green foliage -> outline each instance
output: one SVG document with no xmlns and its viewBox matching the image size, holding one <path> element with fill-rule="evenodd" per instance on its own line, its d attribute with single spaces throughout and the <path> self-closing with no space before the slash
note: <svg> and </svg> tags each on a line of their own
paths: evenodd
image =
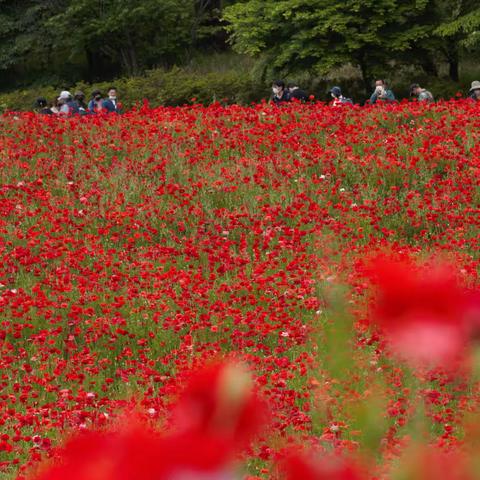
<svg viewBox="0 0 480 480">
<path fill-rule="evenodd" d="M 122 77 L 114 81 L 89 83 L 83 82 L 64 86 L 71 91 L 82 90 L 88 97 L 93 90 L 99 89 L 105 93 L 112 82 L 119 90 L 119 99 L 127 110 L 147 98 L 151 106 L 165 105 L 170 106 L 189 104 L 195 98 L 197 102 L 208 104 L 212 102 L 247 104 L 268 98 L 270 93 L 270 79 L 263 81 L 253 74 L 251 63 L 245 58 L 230 54 L 217 56 L 213 63 L 206 57 L 199 60 L 200 63 L 183 68 L 175 67 L 171 69 L 153 69 L 140 76 Z M 333 84 L 341 84 L 345 92 L 357 102 L 361 102 L 366 98 L 361 94 L 363 87 L 361 81 L 348 70 L 338 77 L 340 72 L 326 78 L 321 78 L 305 74 L 286 78 L 298 82 L 309 94 L 313 94 L 318 100 L 329 100 L 328 91 Z M 40 96 L 52 101 L 64 87 L 62 83 L 56 83 L 55 88 L 51 85 L 31 87 L 0 94 L 0 112 L 7 110 L 32 110 L 36 98 Z M 467 69 L 468 65 L 464 65 L 462 83 L 459 83 L 422 74 L 415 76 L 416 80 L 431 91 L 436 99 L 452 98 L 459 92 L 467 92 L 472 80 L 480 76 L 480 70 L 473 65 Z M 411 80 L 411 72 L 399 70 L 392 85 L 397 98 L 408 97 Z"/>
<path fill-rule="evenodd" d="M 7 72 L 0 81 L 5 85 L 41 76 L 48 72 L 50 77 L 56 76 L 72 82 L 83 77 L 92 80 L 108 78 L 120 74 L 137 75 L 157 65 L 168 66 L 185 60 L 201 41 L 205 42 L 217 35 L 220 27 L 219 19 L 222 3 L 216 0 L 33 0 L 0 0 L 0 70 Z"/>
<path fill-rule="evenodd" d="M 438 1 L 437 17 L 440 21 L 436 29 L 435 33 L 441 37 L 451 40 L 455 40 L 465 47 L 476 47 L 480 42 L 480 32 L 478 32 L 480 25 L 480 7 L 478 7 L 478 3 L 467 0 L 455 0 L 451 2 L 446 2 Z"/>
<path fill-rule="evenodd" d="M 137 100 L 145 96 L 153 103 L 181 104 L 194 97 L 204 100 L 223 97 L 244 102 L 261 99 L 266 92 L 252 94 L 251 78 L 242 78 L 242 66 L 235 65 L 216 79 L 217 65 L 205 70 L 203 78 L 196 74 L 187 79 L 188 66 L 203 50 L 215 60 L 218 51 L 225 52 L 228 40 L 235 51 L 247 55 L 255 61 L 255 69 L 249 68 L 248 75 L 257 78 L 255 83 L 267 86 L 274 76 L 284 76 L 302 81 L 304 87 L 322 98 L 338 67 L 353 71 L 350 77 L 342 76 L 342 84 L 356 100 L 362 100 L 369 90 L 374 77 L 395 78 L 397 86 L 404 83 L 398 80 L 398 70 L 411 66 L 410 77 L 405 84 L 425 78 L 439 80 L 446 74 L 458 85 L 460 61 L 468 54 L 468 60 L 473 61 L 480 45 L 480 8 L 471 0 L 284 0 L 0 0 L 0 88 L 50 84 L 59 89 L 83 79 L 92 83 L 123 76 L 133 77 L 124 87 L 129 92 L 129 85 L 140 85 L 149 95 L 137 92 L 131 98 Z M 449 93 L 439 92 L 447 97 L 457 86 L 449 83 Z M 181 68 L 181 72 L 174 70 L 170 77 L 168 70 L 175 66 Z M 6 104 L 25 104 L 14 99 Z M 183 77 L 177 86 L 175 75 Z"/>
<path fill-rule="evenodd" d="M 373 71 L 376 66 L 388 64 L 398 53 L 411 50 L 415 44 L 427 36 L 430 28 L 419 21 L 428 4 L 427 0 L 416 1 L 378 0 L 351 0 L 343 1 L 321 0 L 269 1 L 251 0 L 244 3 L 238 3 L 226 9 L 224 17 L 229 23 L 228 28 L 234 48 L 238 51 L 252 55 L 265 54 L 268 59 L 268 65 L 273 71 L 286 72 L 309 69 L 321 74 L 329 72 L 333 67 L 349 63 L 360 66 L 364 75 Z"/>
<path fill-rule="evenodd" d="M 175 0 L 110 0 L 99 2 L 95 0 L 77 0 L 70 3 L 63 12 L 50 18 L 47 24 L 55 30 L 55 38 L 58 45 L 66 43 L 73 51 L 85 51 L 100 53 L 104 57 L 121 64 L 124 71 L 130 74 L 138 73 L 141 68 L 175 55 L 178 51 L 187 46 L 190 36 L 190 28 L 194 15 L 194 0 L 179 2 Z"/>
<path fill-rule="evenodd" d="M 439 85 L 436 96 L 448 97 L 459 88 L 460 64 L 465 57 L 473 63 L 480 44 L 480 9 L 474 0 L 186 0 L 181 2 L 172 0 L 0 0 L 0 88 L 34 86 L 26 92 L 8 96 L 0 104 L 23 109 L 30 109 L 37 92 L 45 92 L 50 99 L 56 92 L 35 86 L 52 85 L 60 90 L 83 79 L 93 84 L 117 77 L 131 77 L 120 80 L 127 106 L 145 97 L 153 104 L 182 104 L 195 97 L 204 102 L 225 98 L 243 103 L 269 96 L 266 88 L 273 77 L 284 76 L 301 82 L 303 87 L 322 100 L 335 78 L 355 100 L 360 101 L 370 92 L 372 79 L 380 77 L 395 80 L 393 87 L 401 97 L 413 81 L 423 82 L 432 91 Z M 233 49 L 251 58 L 254 68 L 247 78 L 243 73 L 243 64 L 223 65 L 216 49 L 225 49 L 228 35 Z M 209 67 L 191 74 L 188 69 L 202 51 L 205 57 L 211 56 Z M 350 72 L 348 76 L 335 74 L 339 67 Z M 399 71 L 409 72 L 407 78 L 399 78 Z M 442 80 L 446 73 L 453 82 Z"/>
<path fill-rule="evenodd" d="M 26 57 L 32 60 L 33 66 L 41 66 L 45 57 L 44 53 L 49 50 L 51 46 L 49 33 L 45 26 L 44 21 L 51 14 L 57 3 L 55 0 L 40 2 L 32 0 L 0 0 L 0 70 L 6 70 L 25 61 Z"/>
<path fill-rule="evenodd" d="M 142 76 L 119 78 L 114 83 L 119 91 L 119 98 L 125 108 L 130 108 L 139 103 L 144 99 L 148 100 L 152 106 L 165 105 L 173 106 L 191 103 L 193 99 L 201 103 L 208 104 L 215 101 L 245 104 L 256 101 L 268 95 L 268 90 L 263 83 L 253 80 L 248 74 L 234 70 L 227 70 L 222 72 L 198 73 L 176 67 L 168 71 L 157 69 L 148 71 Z M 0 95 L 0 110 L 32 110 L 36 97 L 43 96 L 52 101 L 60 92 L 52 87 L 37 87 Z M 82 90 L 89 96 L 91 92 L 96 89 L 106 92 L 112 82 L 100 82 L 93 84 L 80 82 L 70 88 L 71 91 Z"/>
</svg>

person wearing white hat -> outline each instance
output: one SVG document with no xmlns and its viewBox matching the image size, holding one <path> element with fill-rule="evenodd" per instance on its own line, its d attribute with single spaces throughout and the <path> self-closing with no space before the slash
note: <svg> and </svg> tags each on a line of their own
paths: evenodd
<svg viewBox="0 0 480 480">
<path fill-rule="evenodd" d="M 469 98 L 473 100 L 474 101 L 479 101 L 480 99 L 480 81 L 476 80 L 472 82 L 471 87 L 469 91 Z"/>
<path fill-rule="evenodd" d="M 60 114 L 64 115 L 68 115 L 72 112 L 70 112 L 70 107 L 69 103 L 73 100 L 71 93 L 68 91 L 62 91 L 59 96 L 57 100 L 60 107 L 59 112 Z"/>
<path fill-rule="evenodd" d="M 58 99 L 59 100 L 67 100 L 71 98 L 72 96 L 70 92 L 68 91 L 62 91 L 59 96 Z"/>
</svg>

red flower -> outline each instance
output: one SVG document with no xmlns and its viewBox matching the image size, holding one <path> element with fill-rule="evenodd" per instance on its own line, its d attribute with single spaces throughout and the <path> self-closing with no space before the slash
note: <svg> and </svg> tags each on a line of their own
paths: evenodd
<svg viewBox="0 0 480 480">
<path fill-rule="evenodd" d="M 95 431 L 86 433 L 71 439 L 59 452 L 60 464 L 47 468 L 36 476 L 34 480 L 60 480 L 66 478 L 74 480 L 150 480 L 197 478 L 207 474 L 209 478 L 229 480 L 232 460 L 239 449 L 261 425 L 263 406 L 252 392 L 249 375 L 236 365 L 218 363 L 195 374 L 180 401 L 176 414 L 177 432 L 162 435 L 148 428 L 138 420 L 125 420 L 125 426 L 105 432 Z"/>
<path fill-rule="evenodd" d="M 385 333 L 388 341 L 394 352 L 415 364 L 448 365 L 464 351 L 468 339 L 467 316 L 471 311 L 466 291 L 458 283 L 451 268 L 445 265 L 438 265 L 434 267 L 420 267 L 410 259 L 399 261 L 384 258 L 377 260 L 375 268 L 375 279 L 378 284 L 377 298 L 373 308 L 373 319 Z"/>
<path fill-rule="evenodd" d="M 356 463 L 339 456 L 326 456 L 318 458 L 309 458 L 302 456 L 297 453 L 293 453 L 283 464 L 283 470 L 286 480 L 359 480 L 366 479 L 360 468 Z"/>
<path fill-rule="evenodd" d="M 145 425 L 132 423 L 122 430 L 103 432 L 90 432 L 72 439 L 60 450 L 58 464 L 48 466 L 34 477 L 35 480 L 63 480 L 67 478 L 74 480 L 166 480 L 194 478 L 207 478 L 230 479 L 230 458 L 226 453 L 228 446 L 223 445 L 221 441 L 211 438 L 189 435 L 179 436 L 161 436 L 157 433 L 148 429 Z"/>
<path fill-rule="evenodd" d="M 463 453 L 454 449 L 450 451 L 443 451 L 438 448 L 418 445 L 411 450 L 408 454 L 403 457 L 401 463 L 398 467 L 393 478 L 407 478 L 410 480 L 435 480 L 439 479 L 446 480 L 473 480 L 473 470 L 468 457 Z"/>
<path fill-rule="evenodd" d="M 168 458 L 162 455 L 159 437 L 139 425 L 128 425 L 124 431 L 94 432 L 89 432 L 71 439 L 59 452 L 60 459 L 53 465 L 40 472 L 34 480 L 61 480 L 67 478 L 74 480 L 125 480 L 132 478 L 147 480 L 160 478 L 159 474 L 166 470 Z"/>
<path fill-rule="evenodd" d="M 198 435 L 213 436 L 220 438 L 236 447 L 249 441 L 264 423 L 266 419 L 266 407 L 252 389 L 251 377 L 240 365 L 232 364 L 217 363 L 195 373 L 181 397 L 175 412 L 176 425 L 181 432 Z"/>
</svg>

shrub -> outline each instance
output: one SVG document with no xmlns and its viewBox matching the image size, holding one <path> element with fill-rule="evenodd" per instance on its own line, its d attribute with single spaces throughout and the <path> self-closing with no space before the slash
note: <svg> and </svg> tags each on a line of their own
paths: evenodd
<svg viewBox="0 0 480 480">
<path fill-rule="evenodd" d="M 235 66 L 230 58 L 217 57 L 219 65 L 211 67 L 210 73 L 203 68 L 175 67 L 169 70 L 159 68 L 147 71 L 141 76 L 120 78 L 114 81 L 102 82 L 91 84 L 82 81 L 68 88 L 73 93 L 77 90 L 83 90 L 88 98 L 93 90 L 98 89 L 106 93 L 112 82 L 119 90 L 119 99 L 127 110 L 146 99 L 152 107 L 160 105 L 173 106 L 188 104 L 194 99 L 197 103 L 208 104 L 217 101 L 224 103 L 236 103 L 245 105 L 270 97 L 270 79 L 265 79 L 239 60 Z M 350 71 L 339 70 L 326 77 L 317 77 L 307 73 L 296 78 L 287 78 L 287 81 L 297 80 L 300 86 L 320 100 L 329 101 L 328 91 L 334 85 L 340 85 L 347 96 L 353 98 L 356 103 L 362 103 L 366 99 L 363 82 L 358 76 Z M 36 98 L 40 96 L 53 100 L 63 88 L 48 86 L 32 86 L 31 88 L 0 94 L 0 111 L 9 110 L 20 111 L 33 109 Z M 459 91 L 467 92 L 469 83 L 465 82 L 460 85 L 445 79 L 418 77 L 414 79 L 433 92 L 435 98 L 452 98 Z M 391 85 L 398 99 L 407 97 L 412 76 L 404 72 Z"/>
<path fill-rule="evenodd" d="M 259 81 L 253 80 L 247 73 L 230 70 L 222 72 L 215 72 L 204 74 L 195 73 L 176 67 L 168 71 L 160 69 L 147 71 L 143 76 L 116 79 L 114 82 L 104 82 L 92 84 L 81 82 L 69 88 L 73 94 L 76 90 L 83 90 L 88 98 L 93 90 L 98 89 L 105 93 L 111 84 L 115 84 L 119 91 L 119 97 L 125 108 L 130 108 L 144 99 L 148 100 L 152 106 L 163 105 L 173 106 L 187 104 L 195 98 L 197 102 L 207 104 L 217 101 L 246 104 L 260 99 L 269 95 L 268 86 Z M 41 96 L 53 101 L 60 91 L 50 86 L 44 86 L 21 90 L 0 94 L 0 110 L 31 110 L 37 97 Z"/>
</svg>

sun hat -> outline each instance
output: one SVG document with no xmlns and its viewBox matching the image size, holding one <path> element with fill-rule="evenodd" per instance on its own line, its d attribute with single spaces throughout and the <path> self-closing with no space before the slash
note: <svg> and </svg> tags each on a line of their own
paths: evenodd
<svg viewBox="0 0 480 480">
<path fill-rule="evenodd" d="M 71 93 L 68 91 L 63 91 L 60 93 L 60 97 L 59 95 L 58 100 L 66 100 L 72 97 Z"/>
<path fill-rule="evenodd" d="M 472 92 L 474 90 L 480 89 L 480 81 L 476 80 L 474 81 L 473 81 L 471 85 L 470 92 Z"/>
</svg>

